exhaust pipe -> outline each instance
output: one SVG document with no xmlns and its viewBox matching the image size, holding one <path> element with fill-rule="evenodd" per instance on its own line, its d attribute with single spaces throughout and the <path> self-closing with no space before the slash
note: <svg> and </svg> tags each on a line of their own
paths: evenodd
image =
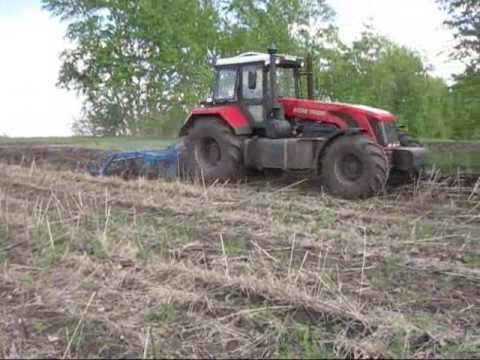
<svg viewBox="0 0 480 360">
<path fill-rule="evenodd" d="M 272 107 L 271 112 L 271 117 L 274 119 L 281 119 L 283 113 L 279 110 L 282 110 L 278 101 L 277 88 L 277 82 L 276 55 L 277 51 L 276 47 L 273 43 L 272 46 L 267 50 L 270 57 L 270 83 L 271 101 Z"/>
<path fill-rule="evenodd" d="M 314 87 L 313 68 L 313 64 L 312 55 L 308 53 L 306 60 L 306 66 L 307 86 L 307 98 L 310 100 L 315 100 L 314 91 Z"/>
<path fill-rule="evenodd" d="M 276 46 L 274 44 L 267 50 L 270 57 L 270 82 L 271 104 L 271 111 L 267 114 L 266 129 L 266 136 L 269 138 L 282 138 L 289 137 L 292 132 L 292 128 L 289 122 L 285 120 L 284 114 L 278 100 L 277 81 L 277 71 L 276 66 L 277 56 L 276 58 L 277 50 Z"/>
</svg>

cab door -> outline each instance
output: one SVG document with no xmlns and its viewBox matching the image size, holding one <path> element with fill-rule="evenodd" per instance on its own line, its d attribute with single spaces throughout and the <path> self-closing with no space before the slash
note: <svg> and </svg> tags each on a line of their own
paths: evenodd
<svg viewBox="0 0 480 360">
<path fill-rule="evenodd" d="M 240 93 L 241 97 L 241 103 L 243 110 L 247 115 L 251 123 L 254 128 L 265 128 L 265 108 L 264 104 L 265 86 L 265 76 L 263 64 L 258 64 L 256 65 L 246 65 L 242 67 L 241 76 L 241 89 Z"/>
</svg>

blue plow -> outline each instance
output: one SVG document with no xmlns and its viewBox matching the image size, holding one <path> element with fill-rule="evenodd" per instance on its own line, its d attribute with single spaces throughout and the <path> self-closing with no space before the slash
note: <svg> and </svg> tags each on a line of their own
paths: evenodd
<svg viewBox="0 0 480 360">
<path fill-rule="evenodd" d="M 93 176 L 104 176 L 117 175 L 128 178 L 133 177 L 144 176 L 152 178 L 159 177 L 172 179 L 178 177 L 178 157 L 180 149 L 180 144 L 175 144 L 160 150 L 129 151 L 125 152 L 117 152 L 110 154 L 102 163 L 100 167 L 90 166 L 87 171 Z"/>
</svg>

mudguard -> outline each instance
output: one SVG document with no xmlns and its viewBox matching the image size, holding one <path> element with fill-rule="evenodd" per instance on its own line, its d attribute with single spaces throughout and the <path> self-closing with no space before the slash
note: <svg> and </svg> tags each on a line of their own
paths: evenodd
<svg viewBox="0 0 480 360">
<path fill-rule="evenodd" d="M 180 136 L 185 136 L 192 125 L 195 121 L 201 121 L 208 118 L 215 117 L 221 118 L 233 131 L 235 135 L 248 135 L 252 133 L 252 129 L 247 118 L 241 110 L 240 106 L 233 104 L 229 105 L 215 106 L 194 109 L 188 116 L 183 126 L 180 131 Z"/>
</svg>

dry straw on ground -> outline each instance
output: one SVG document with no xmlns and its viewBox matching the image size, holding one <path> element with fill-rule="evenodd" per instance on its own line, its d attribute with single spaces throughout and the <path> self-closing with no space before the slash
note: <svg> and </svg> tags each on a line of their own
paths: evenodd
<svg viewBox="0 0 480 360">
<path fill-rule="evenodd" d="M 343 201 L 323 195 L 302 183 L 292 186 L 264 183 L 203 186 L 173 182 L 136 180 L 128 182 L 112 178 L 92 178 L 85 175 L 0 164 L 0 318 L 0 357 L 301 357 L 478 357 L 480 353 L 480 200 L 479 188 L 456 179 L 440 182 L 435 177 L 366 201 Z"/>
</svg>

